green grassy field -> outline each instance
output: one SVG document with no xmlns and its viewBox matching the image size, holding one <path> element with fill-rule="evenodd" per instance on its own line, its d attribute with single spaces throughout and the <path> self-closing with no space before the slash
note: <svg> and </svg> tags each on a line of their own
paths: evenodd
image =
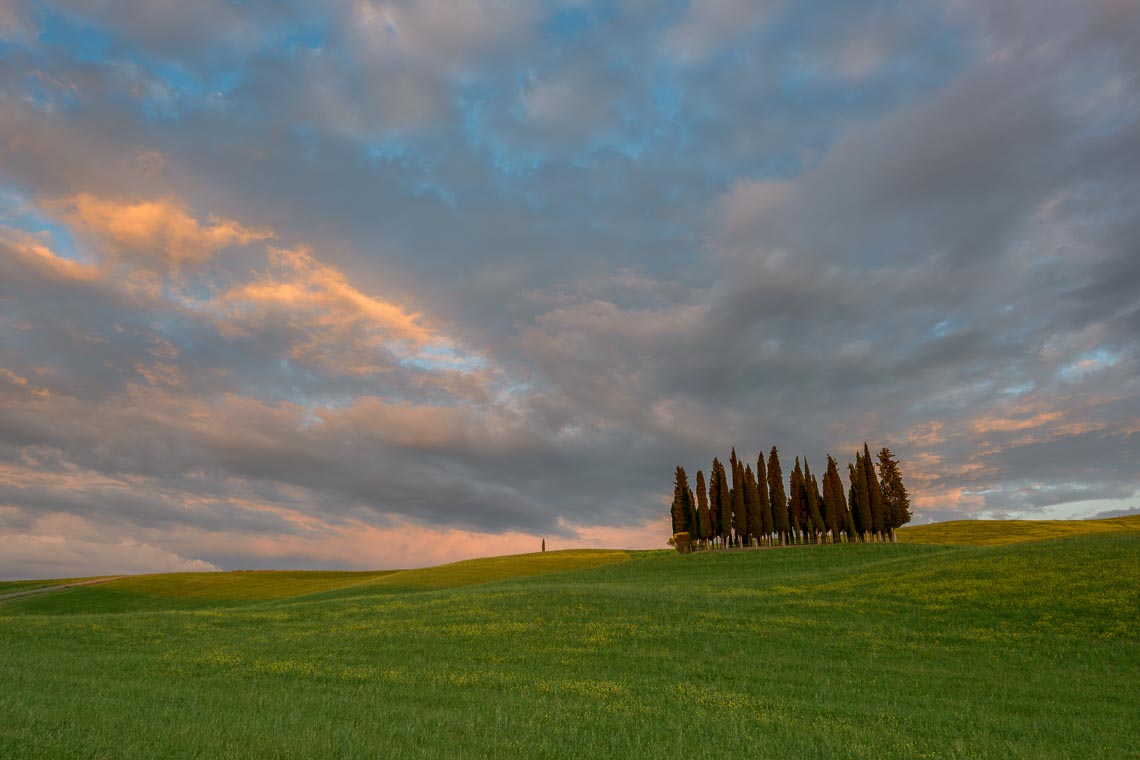
<svg viewBox="0 0 1140 760">
<path fill-rule="evenodd" d="M 66 584 L 91 579 L 87 578 L 66 578 L 64 579 L 30 580 L 12 581 L 0 581 L 0 595 L 2 595 L 34 589 Z"/>
<path fill-rule="evenodd" d="M 899 529 L 897 537 L 900 542 L 926 544 L 996 546 L 1022 542 L 1053 539 L 1116 532 L 1140 532 L 1140 514 L 1124 517 L 1095 520 L 1054 520 L 1032 521 L 1018 520 L 998 521 L 976 520 L 955 521 L 916 526 L 909 526 Z"/>
<path fill-rule="evenodd" d="M 797 549 L 702 553 L 573 551 L 499 558 L 397 573 L 241 573 L 141 577 L 0 602 L 0 757 L 884 757 L 1135 758 L 1140 756 L 1140 531 L 1115 529 L 1097 534 L 996 546 L 918 544 L 817 546 Z"/>
</svg>

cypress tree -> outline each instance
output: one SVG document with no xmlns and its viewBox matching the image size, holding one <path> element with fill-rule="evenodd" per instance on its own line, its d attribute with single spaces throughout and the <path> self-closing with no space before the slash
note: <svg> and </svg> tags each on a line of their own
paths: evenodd
<svg viewBox="0 0 1140 760">
<path fill-rule="evenodd" d="M 720 515 L 723 507 L 724 495 L 720 490 L 719 472 L 722 467 L 718 459 L 714 457 L 708 485 L 709 491 L 709 503 L 711 526 L 709 537 L 715 545 L 717 539 L 720 535 L 721 520 Z"/>
<path fill-rule="evenodd" d="M 872 523 L 872 531 L 882 539 L 886 525 L 886 518 L 884 510 L 882 493 L 867 444 L 865 441 L 862 459 L 869 499 Z"/>
<path fill-rule="evenodd" d="M 845 530 L 847 541 L 852 542 L 856 540 L 857 531 L 855 525 L 853 515 L 851 510 L 849 504 L 845 504 L 844 514 L 845 520 Z M 837 487 L 840 495 L 843 493 L 841 482 Z"/>
<path fill-rule="evenodd" d="M 903 483 L 898 461 L 888 447 L 884 447 L 878 452 L 879 466 L 879 478 L 885 506 L 890 518 L 890 534 L 892 543 L 896 540 L 895 529 L 910 522 L 911 518 L 909 495 Z"/>
<path fill-rule="evenodd" d="M 806 511 L 804 482 L 800 459 L 796 457 L 793 471 L 790 477 L 789 490 L 789 505 L 788 510 L 793 542 L 804 542 L 806 529 L 807 517 Z"/>
<path fill-rule="evenodd" d="M 674 534 L 689 531 L 688 519 L 690 510 L 688 505 L 689 491 L 687 480 L 687 476 L 683 467 L 677 466 L 675 474 L 674 498 L 672 504 L 671 512 L 673 529 Z"/>
<path fill-rule="evenodd" d="M 745 477 L 741 463 L 737 461 L 734 476 L 733 519 L 733 526 L 736 546 L 742 545 L 747 533 L 747 523 L 748 519 L 747 504 L 745 500 Z"/>
<path fill-rule="evenodd" d="M 851 540 L 861 539 L 862 535 L 855 520 L 855 516 L 857 512 L 856 503 L 856 490 L 854 485 L 849 486 L 848 499 L 851 530 Z M 853 467 L 849 462 L 849 470 L 853 471 Z"/>
<path fill-rule="evenodd" d="M 787 500 L 777 448 L 773 445 L 769 455 L 767 471 L 769 490 L 774 530 L 779 534 L 781 544 L 786 544 L 789 539 L 790 524 L 788 519 Z"/>
<path fill-rule="evenodd" d="M 688 530 L 690 534 L 690 539 L 695 538 L 699 530 L 697 507 L 693 491 L 691 488 L 687 488 L 687 500 L 688 514 L 687 518 Z"/>
<path fill-rule="evenodd" d="M 811 534 L 814 541 L 820 542 L 827 529 L 824 521 L 818 483 L 815 477 L 812 473 L 805 457 L 804 462 L 804 481 L 806 498 L 805 502 Z"/>
<path fill-rule="evenodd" d="M 838 473 L 836 460 L 829 454 L 827 458 L 827 468 L 824 478 L 824 496 L 826 503 L 826 517 L 829 527 L 832 532 L 832 542 L 837 542 L 841 531 L 846 531 L 850 540 L 852 530 L 848 528 L 849 514 L 843 492 L 843 487 Z"/>
<path fill-rule="evenodd" d="M 704 475 L 702 470 L 698 470 L 696 481 L 697 486 L 696 491 L 696 495 L 698 518 L 697 522 L 699 538 L 702 541 L 706 542 L 711 538 L 712 530 L 712 526 Z"/>
<path fill-rule="evenodd" d="M 757 461 L 756 479 L 758 486 L 758 495 L 762 525 L 761 533 L 770 544 L 771 536 L 774 530 L 774 526 L 771 502 L 768 490 L 767 477 L 763 453 L 761 451 Z"/>
<path fill-rule="evenodd" d="M 731 539 L 733 520 L 733 506 L 732 502 L 733 496 L 729 488 L 725 469 L 723 465 L 718 463 L 718 474 L 719 490 L 723 499 L 720 512 L 720 535 L 722 539 L 723 545 L 727 546 Z"/>
<path fill-rule="evenodd" d="M 750 465 L 746 465 L 744 480 L 745 484 L 745 503 L 747 511 L 747 521 L 746 534 L 748 538 L 747 543 L 750 546 L 754 538 L 758 543 L 763 534 L 762 506 L 757 481 Z"/>
<path fill-rule="evenodd" d="M 862 454 L 857 451 L 855 464 L 849 464 L 849 475 L 852 487 L 851 506 L 856 527 L 863 541 L 867 541 L 873 524 L 866 481 L 865 471 L 862 460 Z"/>
</svg>

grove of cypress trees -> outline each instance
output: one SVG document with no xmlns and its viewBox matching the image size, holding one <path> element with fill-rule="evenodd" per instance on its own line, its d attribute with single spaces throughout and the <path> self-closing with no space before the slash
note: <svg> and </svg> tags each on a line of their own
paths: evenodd
<svg viewBox="0 0 1140 760">
<path fill-rule="evenodd" d="M 896 540 L 895 529 L 910 522 L 911 518 L 909 495 L 903 483 L 898 461 L 888 447 L 884 447 L 878 452 L 879 466 L 879 480 L 886 510 L 890 517 L 890 534 L 892 543 Z"/>
<path fill-rule="evenodd" d="M 771 502 L 768 490 L 767 477 L 763 453 L 762 451 L 758 457 L 756 475 L 758 490 L 759 506 L 762 524 L 762 534 L 769 543 L 771 543 L 771 537 L 774 530 L 774 526 Z"/>
<path fill-rule="evenodd" d="M 730 454 L 731 480 L 725 465 L 715 456 L 707 483 L 703 470 L 697 472 L 695 493 L 689 484 L 684 466 L 676 466 L 671 516 L 674 533 L 688 533 L 695 548 L 741 546 L 807 543 L 839 542 L 842 533 L 850 541 L 897 541 L 896 529 L 911 520 L 909 495 L 903 483 L 898 460 L 888 447 L 878 450 L 876 464 L 866 441 L 848 467 L 849 488 L 845 490 L 835 458 L 828 454 L 826 472 L 817 479 L 805 457 L 797 457 L 786 490 L 777 447 L 772 446 L 766 464 L 763 452 L 757 457 L 756 470 L 737 457 L 734 446 Z"/>
<path fill-rule="evenodd" d="M 785 544 L 789 541 L 790 524 L 788 519 L 787 498 L 783 482 L 782 471 L 778 454 L 777 447 L 773 446 L 770 451 L 767 470 L 768 482 L 774 529 L 779 534 L 781 544 Z"/>
</svg>

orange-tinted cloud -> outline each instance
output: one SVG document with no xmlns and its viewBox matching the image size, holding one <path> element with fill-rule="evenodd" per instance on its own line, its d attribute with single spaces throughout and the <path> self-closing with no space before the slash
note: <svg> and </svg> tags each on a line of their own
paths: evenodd
<svg viewBox="0 0 1140 760">
<path fill-rule="evenodd" d="M 272 230 L 245 226 L 233 220 L 211 215 L 205 224 L 192 217 L 181 201 L 171 198 L 147 200 L 122 200 L 99 197 L 90 193 L 80 193 L 49 205 L 61 211 L 65 219 L 75 228 L 94 236 L 109 254 L 130 253 L 175 267 L 198 264 L 210 259 L 221 249 L 270 239 L 275 236 Z"/>
<path fill-rule="evenodd" d="M 13 228 L 0 225 L 0 260 L 5 257 L 20 267 L 23 272 L 5 267 L 3 271 L 8 278 L 18 281 L 31 273 L 39 277 L 56 281 L 93 281 L 102 277 L 99 268 L 90 264 L 65 258 L 59 255 L 40 237 Z"/>
<path fill-rule="evenodd" d="M 452 341 L 427 325 L 421 315 L 391 301 L 365 293 L 352 285 L 344 272 L 319 260 L 309 247 L 283 248 L 269 246 L 269 270 L 251 281 L 236 284 L 218 294 L 207 307 L 220 313 L 220 329 L 234 335 L 275 325 L 290 329 L 296 336 L 291 347 L 291 358 L 311 363 L 337 367 L 341 373 L 362 376 L 383 367 L 393 355 L 401 358 L 414 357 L 423 349 L 432 348 L 434 361 L 445 369 L 449 360 L 458 361 L 461 355 Z"/>
</svg>

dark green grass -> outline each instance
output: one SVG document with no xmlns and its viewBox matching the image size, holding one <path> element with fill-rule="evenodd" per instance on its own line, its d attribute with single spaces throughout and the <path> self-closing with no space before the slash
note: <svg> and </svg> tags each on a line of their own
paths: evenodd
<svg viewBox="0 0 1140 760">
<path fill-rule="evenodd" d="M 27 599 L 0 605 L 0 757 L 882 757 L 1135 758 L 1140 752 L 1140 534 L 1124 533 L 988 548 L 908 545 L 846 545 L 682 556 L 664 552 L 631 553 L 602 566 L 462 586 L 480 566 L 442 570 L 401 586 L 397 575 L 284 600 L 231 600 L 222 608 L 65 614 L 64 599 L 77 610 L 100 586 L 42 595 L 58 599 L 47 616 Z M 498 577 L 509 570 L 509 558 L 498 558 Z M 535 559 L 523 557 L 519 567 L 533 570 Z"/>
</svg>

